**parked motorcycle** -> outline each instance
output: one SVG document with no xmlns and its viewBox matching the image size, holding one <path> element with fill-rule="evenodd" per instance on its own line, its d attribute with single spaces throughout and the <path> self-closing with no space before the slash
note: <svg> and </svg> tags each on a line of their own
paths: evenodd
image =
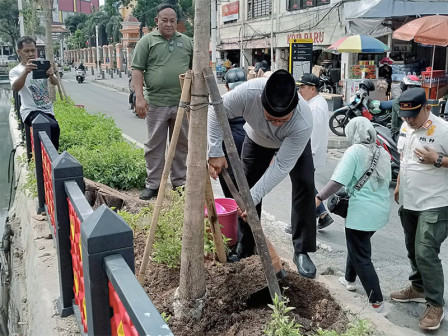
<svg viewBox="0 0 448 336">
<path fill-rule="evenodd" d="M 359 116 L 366 116 L 369 120 L 372 118 L 372 114 L 369 111 L 368 105 L 369 101 L 368 100 L 369 92 L 375 89 L 373 82 L 367 79 L 362 81 L 359 86 L 359 89 L 356 93 L 355 97 L 352 98 L 352 102 L 348 105 L 335 110 L 329 121 L 329 127 L 333 133 L 339 136 L 345 136 L 345 128 L 349 121 L 353 118 Z"/>
<path fill-rule="evenodd" d="M 397 143 L 392 134 L 389 128 L 379 124 L 374 123 L 373 125 L 377 133 L 377 144 L 383 147 L 389 154 L 391 158 L 392 180 L 395 184 L 399 173 L 400 163 L 400 155 L 397 148 Z"/>
<path fill-rule="evenodd" d="M 77 69 L 76 72 L 76 79 L 79 84 L 81 84 L 84 80 L 86 75 L 86 71 L 82 69 Z"/>
<path fill-rule="evenodd" d="M 392 115 L 392 107 L 395 100 L 391 100 L 383 101 L 373 100 L 368 104 L 369 111 L 372 115 L 372 118 L 369 120 L 373 123 L 376 123 L 390 128 L 391 119 Z"/>
<path fill-rule="evenodd" d="M 335 83 L 332 82 L 330 76 L 326 75 L 323 71 L 319 78 L 320 81 L 318 91 L 322 93 L 326 93 L 331 94 L 335 93 Z"/>
</svg>

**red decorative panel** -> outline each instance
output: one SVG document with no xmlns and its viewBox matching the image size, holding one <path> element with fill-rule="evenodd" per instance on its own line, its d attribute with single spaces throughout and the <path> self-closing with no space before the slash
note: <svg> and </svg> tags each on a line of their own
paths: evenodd
<svg viewBox="0 0 448 336">
<path fill-rule="evenodd" d="M 67 199 L 68 203 L 70 223 L 70 234 L 71 252 L 73 269 L 74 279 L 74 286 L 73 288 L 75 300 L 76 305 L 79 307 L 81 319 L 81 322 L 84 328 L 84 332 L 87 333 L 87 320 L 85 298 L 85 292 L 83 271 L 82 262 L 81 235 L 80 230 L 81 222 L 77 215 L 72 204 L 69 199 Z"/>
<path fill-rule="evenodd" d="M 41 142 L 42 160 L 43 176 L 44 182 L 45 198 L 45 202 L 47 206 L 47 210 L 50 217 L 51 223 L 53 227 L 54 233 L 56 236 L 56 231 L 54 213 L 54 197 L 52 180 L 52 176 L 51 167 L 52 169 L 51 161 L 45 149 L 43 144 Z"/>
<path fill-rule="evenodd" d="M 109 299 L 110 305 L 113 310 L 111 321 L 111 332 L 112 336 L 137 336 L 139 335 L 133 324 L 122 303 L 111 282 L 109 280 L 108 284 L 109 290 Z"/>
</svg>

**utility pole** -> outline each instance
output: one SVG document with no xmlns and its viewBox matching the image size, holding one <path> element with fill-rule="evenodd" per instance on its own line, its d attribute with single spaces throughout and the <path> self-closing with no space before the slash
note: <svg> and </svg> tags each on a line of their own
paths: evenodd
<svg viewBox="0 0 448 336">
<path fill-rule="evenodd" d="M 100 56 L 99 43 L 98 44 L 99 38 L 98 39 L 99 34 L 99 31 L 98 24 L 97 22 L 95 26 L 96 36 L 96 67 L 97 75 L 98 79 L 100 76 L 100 72 L 99 61 Z"/>
<path fill-rule="evenodd" d="M 273 0 L 271 0 L 271 24 L 270 41 L 271 55 L 270 59 L 271 63 L 271 70 L 275 70 L 274 63 L 274 39 L 273 35 L 274 25 L 274 11 L 275 1 Z"/>
<path fill-rule="evenodd" d="M 18 4 L 19 18 L 18 17 L 19 22 L 20 36 L 24 36 L 25 34 L 24 24 L 23 11 L 22 0 L 18 0 Z"/>
</svg>

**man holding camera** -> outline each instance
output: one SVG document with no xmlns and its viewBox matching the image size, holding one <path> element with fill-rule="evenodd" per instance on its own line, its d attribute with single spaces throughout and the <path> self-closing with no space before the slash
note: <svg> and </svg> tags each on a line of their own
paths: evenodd
<svg viewBox="0 0 448 336">
<path fill-rule="evenodd" d="M 56 85 L 58 80 L 54 73 L 52 65 L 45 61 L 41 61 L 42 65 L 46 66 L 50 65 L 45 72 L 44 78 L 39 78 L 35 75 L 38 70 L 38 61 L 35 60 L 37 51 L 36 42 L 34 38 L 30 36 L 22 36 L 17 43 L 18 52 L 21 62 L 15 67 L 10 70 L 9 75 L 10 82 L 13 90 L 19 93 L 21 100 L 20 114 L 23 122 L 27 125 L 31 126 L 32 121 L 39 115 L 43 116 L 50 122 L 51 139 L 57 150 L 59 146 L 59 140 L 60 128 L 54 116 L 53 107 L 53 103 L 50 97 L 48 87 L 48 78 L 51 84 Z"/>
</svg>

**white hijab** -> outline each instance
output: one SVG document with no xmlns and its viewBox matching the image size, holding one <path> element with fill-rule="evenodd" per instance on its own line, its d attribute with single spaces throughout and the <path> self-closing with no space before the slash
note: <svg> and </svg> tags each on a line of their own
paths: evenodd
<svg viewBox="0 0 448 336">
<path fill-rule="evenodd" d="M 370 121 L 364 117 L 354 117 L 347 125 L 345 129 L 346 136 L 353 146 L 356 144 L 362 145 L 366 148 L 368 153 L 361 162 L 363 170 L 365 171 L 370 167 L 377 147 L 376 144 L 376 132 Z M 390 175 L 391 166 L 390 163 L 390 156 L 382 147 L 380 151 L 380 156 L 374 171 L 370 178 L 373 182 L 377 182 L 380 186 Z"/>
</svg>

